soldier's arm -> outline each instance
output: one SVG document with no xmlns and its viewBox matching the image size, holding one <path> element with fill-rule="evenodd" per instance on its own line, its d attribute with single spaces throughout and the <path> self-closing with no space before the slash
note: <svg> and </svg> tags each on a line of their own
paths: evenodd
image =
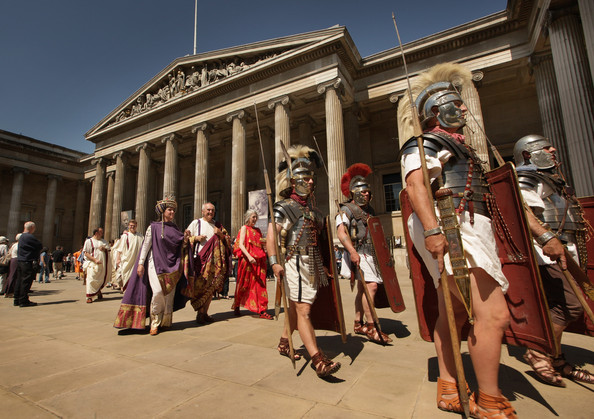
<svg viewBox="0 0 594 419">
<path fill-rule="evenodd" d="M 360 258 L 352 243 L 346 227 L 344 223 L 341 223 L 337 228 L 337 235 L 341 243 L 344 247 L 349 253 L 351 258 L 352 263 L 358 266 L 360 261 Z"/>
<path fill-rule="evenodd" d="M 547 236 L 542 236 L 550 232 L 538 219 L 530 209 L 530 211 L 526 211 L 527 219 L 530 230 L 533 236 L 538 242 L 539 238 L 544 238 L 546 242 L 541 243 L 543 253 L 548 257 L 558 262 L 563 270 L 567 269 L 564 246 L 559 239 L 555 236 L 547 239 Z"/>
<path fill-rule="evenodd" d="M 277 249 L 276 242 L 281 229 L 281 226 L 274 222 L 274 220 L 269 223 L 267 236 L 266 247 L 267 253 L 269 258 L 269 262 L 276 259 L 277 262 L 273 264 L 271 266 L 275 276 L 279 281 L 284 275 L 284 270 L 282 266 L 278 263 L 283 255 L 277 255 Z"/>
<path fill-rule="evenodd" d="M 413 210 L 419 219 L 425 231 L 431 230 L 439 227 L 435 214 L 433 206 L 433 202 L 429 200 L 428 192 L 424 184 L 422 169 L 417 169 L 410 172 L 406 178 L 407 190 Z M 447 250 L 447 242 L 443 234 L 435 234 L 426 237 L 424 240 L 426 248 L 438 262 L 440 272 L 442 272 L 444 267 L 443 257 Z"/>
</svg>

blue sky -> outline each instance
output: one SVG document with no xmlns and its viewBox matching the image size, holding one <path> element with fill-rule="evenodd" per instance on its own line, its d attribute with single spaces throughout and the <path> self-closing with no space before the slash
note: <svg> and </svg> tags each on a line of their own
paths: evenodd
<svg viewBox="0 0 594 419">
<path fill-rule="evenodd" d="M 0 102 L 0 129 L 89 153 L 93 151 L 93 144 L 83 139 L 86 132 L 140 87 L 175 59 L 192 53 L 194 42 L 194 0 L 102 0 L 93 2 L 84 0 L 5 0 L 0 7 L 0 74 L 2 98 Z M 198 53 L 342 25 L 346 26 L 361 55 L 365 57 L 394 47 L 397 41 L 390 13 L 395 12 L 400 34 L 404 43 L 504 10 L 507 4 L 506 0 L 460 0 L 453 4 L 446 1 L 422 0 L 415 1 L 305 0 L 295 1 L 247 0 L 204 1 L 198 0 Z"/>
</svg>

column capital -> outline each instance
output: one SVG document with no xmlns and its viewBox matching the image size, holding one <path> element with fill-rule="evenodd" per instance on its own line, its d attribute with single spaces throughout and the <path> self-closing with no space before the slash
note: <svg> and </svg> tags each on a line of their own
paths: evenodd
<svg viewBox="0 0 594 419">
<path fill-rule="evenodd" d="M 180 135 L 174 132 L 166 135 L 162 137 L 161 142 L 163 144 L 164 144 L 168 141 L 170 141 L 175 144 L 181 142 L 182 138 Z"/>
<path fill-rule="evenodd" d="M 550 51 L 535 53 L 529 56 L 529 66 L 531 70 L 539 65 L 544 62 L 552 61 L 553 57 L 552 56 L 552 52 L 549 50 Z"/>
<path fill-rule="evenodd" d="M 29 174 L 31 172 L 27 169 L 22 167 L 16 166 L 15 166 L 11 168 L 11 171 L 14 173 L 22 173 L 25 175 Z"/>
<path fill-rule="evenodd" d="M 394 93 L 389 96 L 389 101 L 393 104 L 397 106 L 404 95 L 404 93 Z"/>
<path fill-rule="evenodd" d="M 53 174 L 48 174 L 47 177 L 48 180 L 56 179 L 58 181 L 62 179 L 62 176 Z"/>
<path fill-rule="evenodd" d="M 114 171 L 110 171 L 106 173 L 105 177 L 109 179 L 109 178 L 113 178 L 115 176 L 115 172 Z"/>
<path fill-rule="evenodd" d="M 135 151 L 136 152 L 140 152 L 140 150 L 146 150 L 147 152 L 151 152 L 155 147 L 152 143 L 146 142 L 136 146 Z"/>
<path fill-rule="evenodd" d="M 344 89 L 344 86 L 341 78 L 336 78 L 334 79 L 324 83 L 322 83 L 317 86 L 317 92 L 320 94 L 324 94 L 328 89 L 332 89 L 337 90 L 339 94 L 342 94 L 342 90 Z"/>
<path fill-rule="evenodd" d="M 112 158 L 117 160 L 119 158 L 125 159 L 126 158 L 128 153 L 126 151 L 122 150 L 113 154 Z"/>
<path fill-rule="evenodd" d="M 197 135 L 198 131 L 203 131 L 203 132 L 212 130 L 213 126 L 209 123 L 208 122 L 204 122 L 202 123 L 197 124 L 193 126 L 192 127 L 192 133 Z"/>
<path fill-rule="evenodd" d="M 290 102 L 289 96 L 288 95 L 285 95 L 269 100 L 267 105 L 270 110 L 274 109 L 277 105 L 287 106 Z"/>
<path fill-rule="evenodd" d="M 105 163 L 105 159 L 103 157 L 99 157 L 91 160 L 91 164 L 96 165 L 103 165 Z"/>
<path fill-rule="evenodd" d="M 244 119 L 245 117 L 247 120 L 247 112 L 246 114 L 245 110 L 238 110 L 240 111 L 233 112 L 227 115 L 226 117 L 226 121 L 229 123 L 230 123 L 236 118 L 240 120 Z"/>
</svg>

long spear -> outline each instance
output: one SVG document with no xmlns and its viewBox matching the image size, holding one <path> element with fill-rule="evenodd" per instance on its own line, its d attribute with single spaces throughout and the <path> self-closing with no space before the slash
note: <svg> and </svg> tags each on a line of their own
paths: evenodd
<svg viewBox="0 0 594 419">
<path fill-rule="evenodd" d="M 447 275 L 445 268 L 441 273 L 441 285 L 442 285 L 453 354 L 455 365 L 460 399 L 463 407 L 465 416 L 470 418 L 469 399 L 466 388 L 467 386 L 462 361 L 459 338 L 457 330 Z M 407 82 L 414 134 L 417 140 L 424 183 L 430 203 L 433 202 L 432 192 L 423 144 L 422 131 L 417 108 L 412 96 L 411 85 L 406 63 L 405 55 L 397 26 L 394 13 L 392 11 L 392 18 L 396 32 L 402 57 Z M 435 215 L 435 207 L 431 205 Z"/>
<path fill-rule="evenodd" d="M 278 261 L 284 271 L 284 256 L 280 253 L 279 241 L 277 237 L 276 223 L 274 222 L 272 192 L 268 175 L 263 147 L 263 143 L 261 135 L 257 110 L 256 104 L 254 101 L 254 109 L 260 146 L 263 165 L 263 172 L 268 200 L 268 208 L 274 231 L 273 237 L 267 237 L 267 240 L 272 240 L 274 248 L 275 248 Z M 290 314 L 288 307 L 286 294 L 284 293 L 282 283 L 282 278 L 278 278 L 282 285 L 275 290 L 281 293 L 284 312 L 285 314 L 285 327 L 288 331 L 289 353 L 294 369 L 296 368 L 294 347 L 292 339 L 291 329 Z M 290 166 L 290 162 L 287 162 Z"/>
<path fill-rule="evenodd" d="M 359 280 L 363 288 L 364 293 L 368 304 L 374 325 L 379 337 L 380 341 L 382 345 L 386 345 L 381 329 L 378 316 L 375 310 L 374 303 L 371 297 L 367 288 L 363 273 L 358 264 L 357 268 L 359 275 Z M 315 136 L 312 137 L 316 145 L 321 160 L 327 176 L 330 176 L 321 152 L 319 145 Z M 337 199 L 334 200 L 337 207 L 338 212 L 342 223 L 343 213 L 341 209 Z M 335 196 L 333 189 L 329 192 Z"/>
</svg>

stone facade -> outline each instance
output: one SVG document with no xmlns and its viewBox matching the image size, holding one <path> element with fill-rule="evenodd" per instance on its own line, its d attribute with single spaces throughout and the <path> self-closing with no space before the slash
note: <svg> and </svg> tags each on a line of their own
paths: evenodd
<svg viewBox="0 0 594 419">
<path fill-rule="evenodd" d="M 320 168 L 316 193 L 318 206 L 324 213 L 334 213 L 341 175 L 351 163 L 364 162 L 373 168 L 374 203 L 387 233 L 395 237 L 403 236 L 398 201 L 400 183 L 399 145 L 408 138 L 400 138 L 396 118 L 397 105 L 407 86 L 399 47 L 361 58 L 346 28 L 337 27 L 179 58 L 161 71 L 86 133 L 85 138 L 95 144 L 95 152 L 79 160 L 90 197 L 84 208 L 88 215 L 87 232 L 99 225 L 105 226 L 108 240 L 120 235 L 122 211 L 132 211 L 142 232 L 154 217 L 154 202 L 165 194 L 174 193 L 178 201 L 177 224 L 183 227 L 200 214 L 200 205 L 207 200 L 215 203 L 218 218 L 234 236 L 241 225 L 249 191 L 265 188 L 259 138 L 261 134 L 266 167 L 274 189 L 273 176 L 281 155 L 281 144 L 306 144 L 316 149 L 316 138 L 331 177 Z M 529 133 L 548 135 L 559 148 L 563 148 L 564 169 L 580 195 L 594 195 L 594 176 L 581 171 L 594 166 L 592 69 L 588 65 L 592 51 L 592 9 L 586 1 L 558 0 L 509 0 L 507 10 L 403 45 L 411 77 L 439 62 L 456 61 L 468 67 L 474 74 L 475 89 L 464 93 L 466 102 L 478 121 L 464 130 L 468 140 L 493 168 L 495 162 L 488 154 L 487 140 L 495 144 L 505 158 L 511 160 L 514 141 Z"/>
<path fill-rule="evenodd" d="M 0 211 L 1 215 L 5 213 L 4 222 L 0 223 L 0 235 L 6 235 L 12 244 L 17 233 L 23 232 L 23 223 L 32 219 L 36 224 L 36 235 L 47 248 L 53 249 L 58 245 L 62 245 L 67 252 L 75 252 L 81 247 L 86 234 L 86 225 L 88 221 L 87 204 L 90 198 L 90 189 L 83 179 L 86 166 L 80 162 L 86 154 L 80 152 L 40 141 L 27 137 L 0 130 Z"/>
</svg>

